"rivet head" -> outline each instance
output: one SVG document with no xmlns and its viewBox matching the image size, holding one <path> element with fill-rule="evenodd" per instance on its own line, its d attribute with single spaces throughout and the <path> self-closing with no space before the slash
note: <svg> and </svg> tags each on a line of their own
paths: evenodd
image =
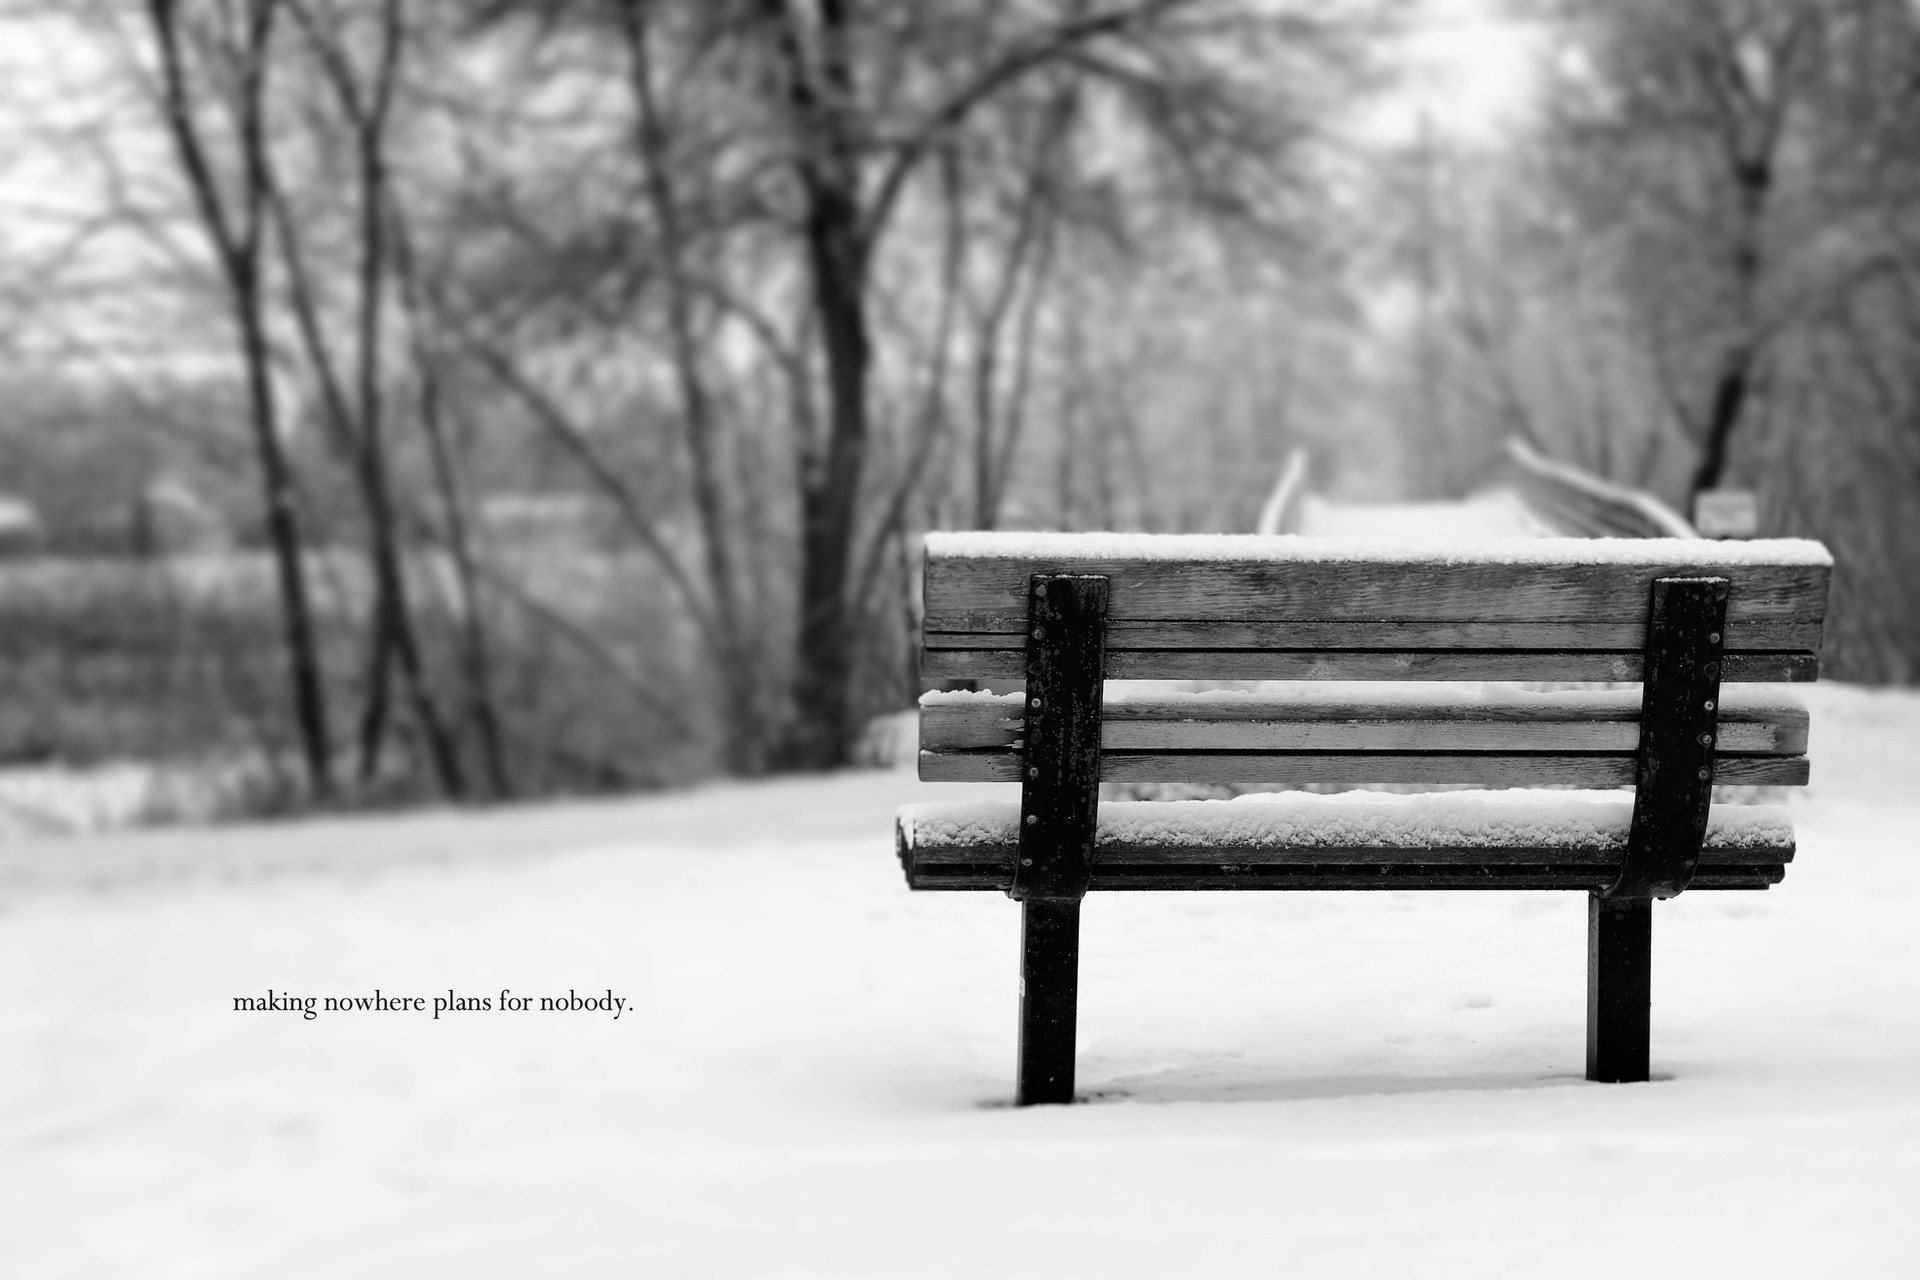
<svg viewBox="0 0 1920 1280">
<path fill-rule="evenodd" d="M 1709 634 L 1709 642 L 1713 644 L 1718 644 L 1721 640 L 1721 633 L 1716 631 Z"/>
<path fill-rule="evenodd" d="M 1037 766 L 1030 766 L 1027 771 L 1027 778 L 1039 778 L 1040 771 Z"/>
<path fill-rule="evenodd" d="M 1030 700 L 1030 706 L 1034 709 L 1040 709 L 1042 706 L 1042 699 L 1035 697 Z"/>
<path fill-rule="evenodd" d="M 1698 738 L 1698 742 L 1704 746 L 1712 746 L 1715 737 L 1710 733 L 1701 733 Z"/>
<path fill-rule="evenodd" d="M 1703 781 L 1709 779 L 1711 775 L 1711 768 L 1703 766 L 1697 771 L 1697 777 Z"/>
<path fill-rule="evenodd" d="M 1029 866 L 1033 865 L 1033 860 L 1030 858 L 1021 858 L 1021 866 Z"/>
<path fill-rule="evenodd" d="M 1703 707 L 1705 711 L 1714 711 L 1717 705 L 1713 699 L 1709 699 L 1704 702 Z"/>
<path fill-rule="evenodd" d="M 1037 815 L 1032 814 L 1028 814 L 1025 818 L 1026 825 L 1031 826 L 1036 825 L 1038 821 Z"/>
<path fill-rule="evenodd" d="M 1718 674 L 1719 670 L 1719 664 L 1716 660 L 1705 663 L 1703 668 L 1705 676 L 1712 677 Z"/>
<path fill-rule="evenodd" d="M 1035 595 L 1043 597 L 1047 594 L 1047 584 L 1043 582 L 1035 584 L 1034 589 Z"/>
<path fill-rule="evenodd" d="M 1044 639 L 1046 634 L 1045 626 L 1035 626 L 1032 631 L 1032 636 L 1037 639 Z"/>
</svg>

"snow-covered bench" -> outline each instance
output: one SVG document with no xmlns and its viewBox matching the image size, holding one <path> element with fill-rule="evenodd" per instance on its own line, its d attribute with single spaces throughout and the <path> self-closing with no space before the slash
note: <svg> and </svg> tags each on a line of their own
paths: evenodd
<svg viewBox="0 0 1920 1280">
<path fill-rule="evenodd" d="M 1589 893 L 1588 1078 L 1647 1079 L 1651 902 L 1688 889 L 1764 888 L 1780 880 L 1795 848 L 1791 822 L 1779 806 L 1711 804 L 1713 785 L 1804 785 L 1808 718 L 1796 700 L 1765 685 L 1816 679 L 1831 561 L 1817 542 L 1541 539 L 1431 545 L 1335 539 L 1075 534 L 929 534 L 926 545 L 923 680 L 982 682 L 1015 692 L 931 692 L 921 698 L 921 778 L 1021 783 L 1021 800 L 909 805 L 898 817 L 898 854 L 913 889 L 1001 889 L 1024 904 L 1018 1098 L 1022 1104 L 1072 1099 L 1079 903 L 1088 889 L 1574 889 Z M 1482 789 L 1409 794 L 1275 792 L 1224 800 L 1099 802 L 1098 783 L 1463 784 Z M 1190 692 L 1165 687 L 1180 681 L 1251 682 L 1245 689 Z"/>
</svg>

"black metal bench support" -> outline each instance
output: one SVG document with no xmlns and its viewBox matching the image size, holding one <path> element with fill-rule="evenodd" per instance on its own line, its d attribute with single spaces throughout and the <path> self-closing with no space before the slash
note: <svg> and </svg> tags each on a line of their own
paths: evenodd
<svg viewBox="0 0 1920 1280">
<path fill-rule="evenodd" d="M 1640 1082 L 1648 1079 L 1651 1000 L 1650 969 L 1652 899 L 1606 899 L 1595 893 L 1589 897 L 1586 1076 L 1589 1080 L 1601 1082 Z"/>
<path fill-rule="evenodd" d="M 1070 1103 L 1073 1098 L 1077 1009 L 1077 973 L 1080 907 L 1079 900 L 1040 898 L 1022 902 L 1022 939 L 1017 1104 Z"/>
<path fill-rule="evenodd" d="M 1722 578 L 1658 579 L 1653 585 L 1644 665 L 1640 752 L 1634 808 L 1623 867 L 1614 884 L 1589 898 L 1587 1078 L 1599 1082 L 1635 1082 L 1649 1079 L 1651 920 L 1653 899 L 1674 897 L 1686 888 L 1695 871 L 1710 810 L 1719 694 L 1720 660 L 1729 584 Z"/>
<path fill-rule="evenodd" d="M 1080 903 L 1088 887 L 1097 817 L 1107 579 L 1099 575 L 1033 574 L 1029 585 L 1022 827 L 1010 896 L 1023 904 L 1017 1104 L 1070 1103 L 1073 1097 Z"/>
</svg>

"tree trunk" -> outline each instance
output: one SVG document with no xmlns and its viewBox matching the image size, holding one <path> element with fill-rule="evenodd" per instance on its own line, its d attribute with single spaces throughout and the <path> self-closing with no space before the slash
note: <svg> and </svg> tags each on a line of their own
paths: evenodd
<svg viewBox="0 0 1920 1280">
<path fill-rule="evenodd" d="M 286 0 L 304 31 L 349 128 L 358 180 L 357 362 L 355 423 L 347 422 L 343 395 L 333 381 L 333 364 L 313 317 L 311 296 L 297 305 L 316 364 L 328 386 L 329 408 L 352 451 L 350 462 L 367 516 L 368 560 L 373 585 L 373 618 L 368 640 L 366 689 L 359 729 L 360 773 L 363 780 L 374 777 L 391 717 L 392 677 L 396 668 L 443 794 L 460 798 L 467 788 L 458 748 L 431 694 L 409 594 L 385 435 L 383 395 L 383 329 L 390 258 L 386 129 L 404 56 L 403 0 L 383 0 L 374 68 L 365 78 L 356 72 L 340 29 L 325 22 L 305 0 Z M 294 220 L 283 215 L 281 227 L 290 266 L 299 264 Z M 293 285 L 305 293 L 305 269 L 294 272 Z"/>
<path fill-rule="evenodd" d="M 714 655 L 723 686 L 725 758 L 730 773 L 755 774 L 763 767 L 754 664 L 740 619 L 739 594 L 727 507 L 720 480 L 715 445 L 717 428 L 695 321 L 693 284 L 688 273 L 693 240 L 681 215 L 667 125 L 656 91 L 647 9 L 641 0 L 625 0 L 620 11 L 628 56 L 630 85 L 639 119 L 636 139 L 649 201 L 656 221 L 664 280 L 671 358 L 681 402 L 683 426 L 689 452 L 693 493 L 720 652 Z"/>
<path fill-rule="evenodd" d="M 806 236 L 829 386 L 829 433 L 824 459 L 812 459 L 802 492 L 801 592 L 795 698 L 798 719 L 788 738 L 785 762 L 794 767 L 829 768 L 844 764 L 851 739 L 849 696 L 853 638 L 849 633 L 846 588 L 868 424 L 866 393 L 870 356 L 857 211 L 849 191 L 821 184 L 812 189 Z"/>
<path fill-rule="evenodd" d="M 280 588 L 283 629 L 288 658 L 296 721 L 311 783 L 318 797 L 330 797 L 333 791 L 330 738 L 327 722 L 323 681 L 302 555 L 302 539 L 295 509 L 292 476 L 280 438 L 269 370 L 270 356 L 261 319 L 255 263 L 235 263 L 233 275 L 233 302 L 242 340 L 253 432 L 260 469 L 266 526 Z"/>
<path fill-rule="evenodd" d="M 794 713 L 777 756 L 788 768 L 825 769 L 845 764 L 851 743 L 850 681 L 854 658 L 847 590 L 868 428 L 867 387 L 871 356 L 866 310 L 867 245 L 860 196 L 860 170 L 850 118 L 855 97 L 851 66 L 850 16 L 845 0 L 820 0 L 817 69 L 804 52 L 790 12 L 778 4 L 790 100 L 801 135 L 800 178 L 805 201 L 804 238 L 828 387 L 828 431 L 825 446 L 802 459 L 800 591 L 796 664 L 792 674 Z"/>
<path fill-rule="evenodd" d="M 328 798 L 333 788 L 324 685 L 306 580 L 291 470 L 280 436 L 262 303 L 263 213 L 269 185 L 265 132 L 265 93 L 276 4 L 263 0 L 247 9 L 244 28 L 225 31 L 221 52 L 239 73 L 228 85 L 235 128 L 239 185 L 231 204 L 224 200 L 189 99 L 187 62 L 181 46 L 181 19 L 175 0 L 149 0 L 148 13 L 161 60 L 163 121 L 175 147 L 189 191 L 224 281 L 237 329 L 263 497 L 265 523 L 277 575 L 295 721 L 315 795 Z"/>
<path fill-rule="evenodd" d="M 1689 492 L 1690 497 L 1719 486 L 1725 473 L 1731 440 L 1750 392 L 1755 354 L 1750 347 L 1744 345 L 1729 357 L 1716 383 L 1706 434 L 1702 442 L 1700 459 L 1691 481 Z"/>
</svg>

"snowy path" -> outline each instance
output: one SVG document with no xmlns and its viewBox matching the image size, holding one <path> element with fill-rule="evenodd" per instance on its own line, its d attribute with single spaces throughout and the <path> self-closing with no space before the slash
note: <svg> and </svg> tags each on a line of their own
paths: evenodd
<svg viewBox="0 0 1920 1280">
<path fill-rule="evenodd" d="M 1010 1110 L 1017 911 L 997 895 L 909 895 L 893 862 L 888 817 L 901 800 L 997 794 L 884 774 L 711 790 L 675 799 L 229 831 L 160 833 L 0 846 L 0 1274 L 8 1277 L 1039 1276 L 1912 1276 L 1920 1273 L 1920 899 L 1920 696 L 1821 688 L 1813 700 L 1814 788 L 1793 802 L 1801 852 L 1784 885 L 1764 894 L 1693 894 L 1658 912 L 1653 1085 L 1603 1087 L 1582 1082 L 1584 905 L 1576 895 L 1436 894 L 1110 895 L 1086 907 L 1080 1076 L 1094 1106 Z M 616 993 L 628 1002 L 618 1020 L 606 1013 L 234 1013 L 234 995 L 371 995 Z"/>
</svg>

